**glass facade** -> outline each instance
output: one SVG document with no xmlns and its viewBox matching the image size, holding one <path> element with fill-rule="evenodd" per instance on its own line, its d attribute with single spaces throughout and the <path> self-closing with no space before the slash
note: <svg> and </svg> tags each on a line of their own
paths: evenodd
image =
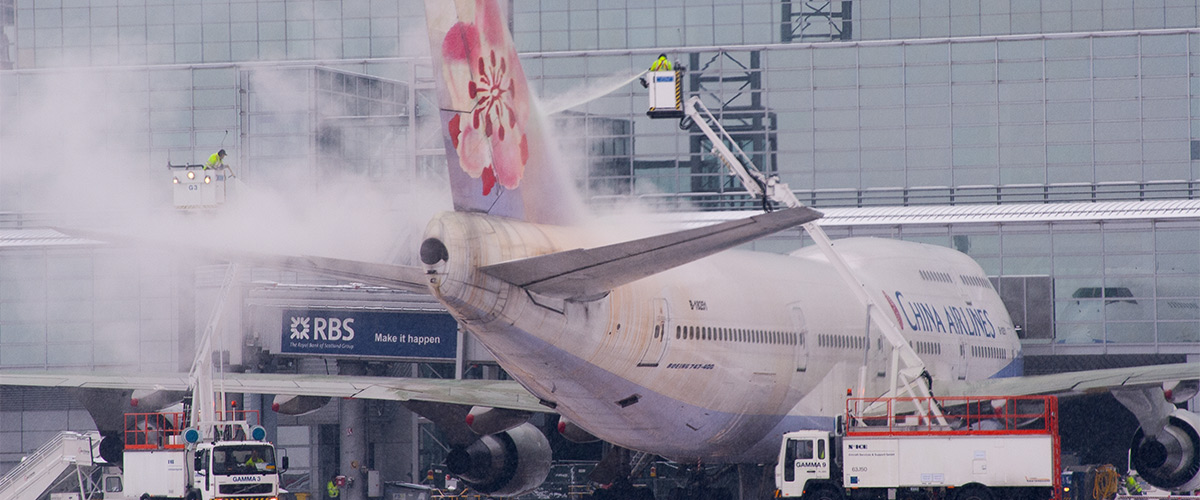
<svg viewBox="0 0 1200 500">
<path fill-rule="evenodd" d="M 1131 0 L 1019 0 L 1004 2 L 981 0 L 858 1 L 852 0 L 659 0 L 640 2 L 513 0 L 513 29 L 520 52 L 544 52 L 642 48 L 750 45 L 839 40 L 897 40 L 1053 33 L 1072 33 L 1197 27 L 1198 5 L 1190 0 L 1135 1 Z"/>
<path fill-rule="evenodd" d="M 774 171 L 817 206 L 1069 201 L 1195 197 L 1200 161 L 1192 160 L 1193 137 L 1200 136 L 1196 90 L 1200 83 L 1188 70 L 1200 61 L 1200 31 L 1161 31 L 980 38 L 923 42 L 871 42 L 776 45 L 755 50 L 682 51 L 672 56 L 686 63 L 685 92 L 700 96 L 726 124 L 764 170 Z M 719 176 L 695 128 L 683 135 L 671 121 L 655 121 L 643 116 L 645 95 L 638 85 L 628 85 L 576 109 L 631 121 L 629 138 L 637 137 L 632 152 L 597 156 L 596 161 L 629 160 L 632 175 L 593 194 L 647 195 L 657 192 L 720 192 L 723 186 L 696 178 Z M 549 53 L 526 57 L 545 94 L 572 92 L 579 80 L 603 80 L 615 74 L 636 74 L 653 53 L 641 51 L 622 54 Z"/>
<path fill-rule="evenodd" d="M 15 18 L 7 28 L 8 56 L 17 68 L 40 68 L 74 66 L 124 66 L 259 61 L 386 58 L 426 52 L 424 38 L 415 38 L 420 44 L 412 43 L 412 37 L 422 33 L 424 23 L 423 10 L 411 2 L 368 0 L 326 1 L 173 2 L 165 1 L 135 2 L 76 0 L 51 1 L 16 0 Z"/>
<path fill-rule="evenodd" d="M 179 299 L 175 261 L 164 253 L 81 246 L 62 248 L 30 246 L 0 250 L 0 367 L 11 368 L 93 369 L 101 371 L 124 369 L 171 373 L 179 368 L 178 326 L 180 321 Z"/>
<path fill-rule="evenodd" d="M 1193 353 L 1200 342 L 1200 220 L 1162 220 L 984 224 L 914 225 L 890 227 L 827 228 L 831 238 L 858 236 L 886 237 L 950 247 L 968 254 L 981 265 L 1009 306 L 1015 324 L 1023 326 L 1021 337 L 1027 350 L 1037 353 L 1142 353 L 1150 345 L 1159 353 Z M 788 252 L 812 242 L 794 233 L 755 242 L 757 250 Z M 1022 300 L 1007 300 L 1016 291 Z M 1022 286 L 1024 290 L 1005 290 L 1012 286 Z"/>
</svg>

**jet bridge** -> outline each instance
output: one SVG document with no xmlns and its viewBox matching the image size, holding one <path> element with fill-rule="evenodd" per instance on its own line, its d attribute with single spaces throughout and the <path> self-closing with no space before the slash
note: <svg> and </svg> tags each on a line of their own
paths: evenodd
<svg viewBox="0 0 1200 500">
<path fill-rule="evenodd" d="M 93 464 L 92 447 L 100 443 L 100 434 L 96 431 L 81 433 L 64 431 L 26 458 L 16 467 L 0 478 L 0 500 L 21 500 L 39 497 L 47 490 L 67 478 L 74 472 L 82 490 L 88 473 L 80 468 L 90 468 Z"/>
</svg>

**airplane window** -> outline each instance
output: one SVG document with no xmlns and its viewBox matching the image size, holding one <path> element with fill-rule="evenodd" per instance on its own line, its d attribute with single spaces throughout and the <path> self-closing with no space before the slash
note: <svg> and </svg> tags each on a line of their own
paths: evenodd
<svg viewBox="0 0 1200 500">
<path fill-rule="evenodd" d="M 654 330 L 654 339 L 658 339 L 660 338 L 662 333 L 661 329 L 662 329 L 661 325 L 655 325 Z"/>
<path fill-rule="evenodd" d="M 675 335 L 676 335 L 676 339 L 680 339 L 681 337 L 682 326 L 677 325 Z"/>
</svg>

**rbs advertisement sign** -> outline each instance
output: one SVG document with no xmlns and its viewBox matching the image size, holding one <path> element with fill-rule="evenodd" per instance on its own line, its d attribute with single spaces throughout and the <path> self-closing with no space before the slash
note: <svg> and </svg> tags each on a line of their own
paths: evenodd
<svg viewBox="0 0 1200 500">
<path fill-rule="evenodd" d="M 455 359 L 458 324 L 449 314 L 442 314 L 283 309 L 281 351 L 285 353 L 355 356 L 378 356 L 431 359 Z"/>
</svg>

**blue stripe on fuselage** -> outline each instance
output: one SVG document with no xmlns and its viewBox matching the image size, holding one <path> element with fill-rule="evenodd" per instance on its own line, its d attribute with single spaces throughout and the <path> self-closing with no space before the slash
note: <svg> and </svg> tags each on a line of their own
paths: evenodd
<svg viewBox="0 0 1200 500">
<path fill-rule="evenodd" d="M 1010 363 L 988 378 L 1006 378 L 1023 376 L 1024 372 L 1023 368 L 1024 362 L 1023 356 L 1017 355 Z"/>
</svg>

